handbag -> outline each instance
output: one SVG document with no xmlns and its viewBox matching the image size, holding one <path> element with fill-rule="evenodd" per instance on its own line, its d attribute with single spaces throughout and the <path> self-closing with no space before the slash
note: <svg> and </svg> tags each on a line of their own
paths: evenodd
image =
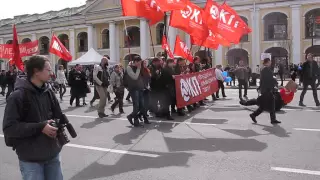
<svg viewBox="0 0 320 180">
<path fill-rule="evenodd" d="M 107 90 L 109 93 L 113 93 L 114 92 L 113 87 L 112 85 L 109 85 L 107 89 Z"/>
</svg>

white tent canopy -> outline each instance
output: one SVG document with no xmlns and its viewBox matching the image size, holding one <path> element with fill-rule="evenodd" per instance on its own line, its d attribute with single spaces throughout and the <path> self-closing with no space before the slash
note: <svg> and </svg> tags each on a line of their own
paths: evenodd
<svg viewBox="0 0 320 180">
<path fill-rule="evenodd" d="M 68 65 L 73 66 L 77 64 L 84 65 L 89 65 L 100 64 L 101 60 L 104 57 L 101 55 L 92 48 L 89 51 L 76 60 L 69 62 Z M 118 63 L 117 62 L 113 62 L 109 61 L 109 65 L 113 65 Z"/>
</svg>

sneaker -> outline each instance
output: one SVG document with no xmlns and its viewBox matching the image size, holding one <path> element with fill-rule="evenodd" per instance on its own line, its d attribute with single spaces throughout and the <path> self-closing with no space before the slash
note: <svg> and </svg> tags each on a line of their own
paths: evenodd
<svg viewBox="0 0 320 180">
<path fill-rule="evenodd" d="M 134 125 L 132 116 L 130 115 L 128 115 L 127 118 L 128 120 L 131 125 Z"/>
<path fill-rule="evenodd" d="M 255 124 L 257 123 L 256 118 L 253 114 L 251 114 L 249 115 L 252 120 Z"/>
<path fill-rule="evenodd" d="M 102 118 L 107 117 L 109 116 L 104 113 L 98 113 L 99 118 Z"/>
<path fill-rule="evenodd" d="M 281 122 L 277 120 L 273 120 L 272 119 L 271 124 L 277 124 L 281 123 Z"/>
<path fill-rule="evenodd" d="M 303 102 L 299 102 L 299 106 L 304 107 L 306 107 L 305 103 L 304 105 Z"/>
</svg>

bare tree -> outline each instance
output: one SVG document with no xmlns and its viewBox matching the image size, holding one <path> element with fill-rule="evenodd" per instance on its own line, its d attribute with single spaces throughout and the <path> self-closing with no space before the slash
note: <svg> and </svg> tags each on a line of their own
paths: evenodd
<svg viewBox="0 0 320 180">
<path fill-rule="evenodd" d="M 288 60 L 289 62 L 292 54 L 292 37 L 291 32 L 286 32 L 286 37 L 288 38 L 279 41 L 279 46 L 287 50 L 288 52 Z"/>
</svg>

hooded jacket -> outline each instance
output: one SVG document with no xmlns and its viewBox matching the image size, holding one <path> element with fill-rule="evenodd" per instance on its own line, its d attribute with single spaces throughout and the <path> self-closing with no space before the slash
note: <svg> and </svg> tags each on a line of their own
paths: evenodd
<svg viewBox="0 0 320 180">
<path fill-rule="evenodd" d="M 61 117 L 62 113 L 58 101 L 54 95 L 51 100 L 50 95 L 51 88 L 46 84 L 41 88 L 36 87 L 29 80 L 17 78 L 15 85 L 15 91 L 9 96 L 5 110 L 3 122 L 3 132 L 13 146 L 20 160 L 30 162 L 42 162 L 50 160 L 58 155 L 62 148 L 58 144 L 57 139 L 49 137 L 41 132 L 46 125 L 48 120 L 58 118 L 53 116 Z"/>
</svg>

